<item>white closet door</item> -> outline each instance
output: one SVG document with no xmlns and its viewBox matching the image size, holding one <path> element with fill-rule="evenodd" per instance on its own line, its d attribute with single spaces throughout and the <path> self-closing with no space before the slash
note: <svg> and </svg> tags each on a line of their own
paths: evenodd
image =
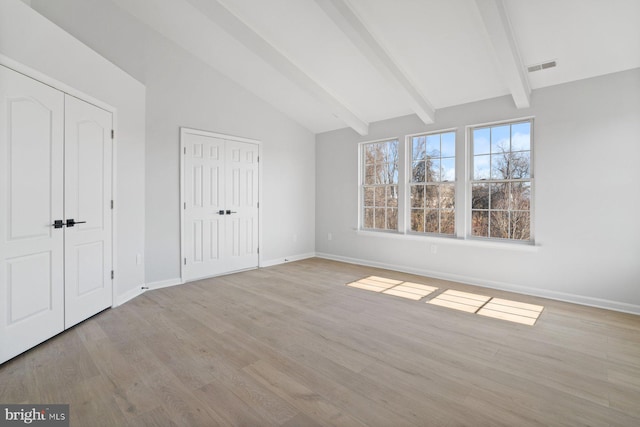
<svg viewBox="0 0 640 427">
<path fill-rule="evenodd" d="M 68 95 L 65 98 L 65 204 L 65 328 L 68 328 L 112 305 L 112 282 L 111 278 L 112 258 L 112 245 L 111 240 L 112 218 L 111 201 L 112 141 L 111 137 L 112 121 L 111 113 Z"/>
<path fill-rule="evenodd" d="M 64 228 L 53 228 L 54 220 L 63 220 L 63 115 L 64 97 L 63 93 L 0 65 L 0 364 L 64 330 L 63 239 Z"/>
<path fill-rule="evenodd" d="M 232 141 L 208 135 L 203 132 L 192 133 L 183 131 L 182 137 L 183 157 L 183 257 L 183 280 L 188 281 L 256 267 L 258 266 L 258 144 Z"/>
<path fill-rule="evenodd" d="M 254 144 L 234 141 L 226 141 L 225 149 L 226 157 L 225 167 L 226 173 L 225 178 L 226 239 L 226 266 L 230 271 L 234 271 L 251 268 L 258 266 L 258 145 Z"/>
<path fill-rule="evenodd" d="M 183 198 L 185 203 L 184 216 L 184 242 L 186 263 L 184 266 L 185 280 L 191 280 L 220 274 L 226 271 L 223 254 L 224 248 L 224 140 L 196 134 L 184 134 L 182 143 L 185 151 L 183 152 L 184 160 L 183 176 L 184 190 Z"/>
</svg>

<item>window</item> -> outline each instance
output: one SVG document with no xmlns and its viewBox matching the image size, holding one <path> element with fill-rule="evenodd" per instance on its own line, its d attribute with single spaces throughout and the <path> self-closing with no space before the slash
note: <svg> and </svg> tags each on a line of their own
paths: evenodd
<svg viewBox="0 0 640 427">
<path fill-rule="evenodd" d="M 528 241 L 532 239 L 531 228 L 532 165 L 531 158 L 532 140 L 531 136 L 532 120 L 472 128 L 470 133 L 472 158 L 470 162 L 471 190 L 471 236 L 480 237 Z"/>
<path fill-rule="evenodd" d="M 362 153 L 362 183 L 361 188 L 363 212 L 362 224 L 364 229 L 387 230 L 398 230 L 398 140 L 388 140 L 388 141 L 365 143 L 361 145 Z"/>
<path fill-rule="evenodd" d="M 411 232 L 428 233 L 437 233 L 447 235 L 454 235 L 455 228 L 455 131 L 443 133 L 413 136 L 410 141 L 411 172 L 410 185 L 410 227 Z"/>
</svg>

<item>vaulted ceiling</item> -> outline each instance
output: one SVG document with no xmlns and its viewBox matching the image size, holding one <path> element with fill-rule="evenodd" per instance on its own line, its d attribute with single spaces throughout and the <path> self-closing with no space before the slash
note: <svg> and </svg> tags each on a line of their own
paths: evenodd
<svg viewBox="0 0 640 427">
<path fill-rule="evenodd" d="M 640 1 L 635 0 L 155 0 L 112 0 L 133 15 L 315 133 L 346 127 L 365 135 L 371 122 L 415 113 L 426 123 L 437 121 L 437 112 L 440 108 L 511 94 L 515 108 L 527 109 L 531 102 L 531 91 L 539 88 L 634 68 L 640 67 Z M 529 67 L 554 61 L 555 66 L 528 72 Z"/>
</svg>

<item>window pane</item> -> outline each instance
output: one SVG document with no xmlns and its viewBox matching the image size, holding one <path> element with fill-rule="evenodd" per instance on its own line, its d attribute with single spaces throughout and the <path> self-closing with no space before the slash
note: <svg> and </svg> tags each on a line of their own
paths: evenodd
<svg viewBox="0 0 640 427">
<path fill-rule="evenodd" d="M 396 163 L 388 163 L 380 165 L 381 177 L 381 181 L 378 183 L 385 184 L 394 184 L 398 182 L 398 168 Z"/>
<path fill-rule="evenodd" d="M 490 154 L 490 128 L 485 128 L 483 129 L 477 129 L 473 131 L 473 152 L 474 156 L 482 154 Z"/>
<path fill-rule="evenodd" d="M 368 144 L 364 146 L 365 158 L 365 164 L 372 164 L 376 162 L 376 160 L 377 144 Z"/>
<path fill-rule="evenodd" d="M 373 187 L 365 187 L 364 190 L 364 206 L 374 206 L 374 196 L 375 192 Z"/>
<path fill-rule="evenodd" d="M 386 225 L 386 217 L 385 213 L 386 209 L 382 208 L 375 208 L 375 228 L 382 229 L 384 229 Z"/>
<path fill-rule="evenodd" d="M 440 213 L 440 232 L 446 234 L 455 234 L 455 212 L 452 210 L 442 210 Z"/>
<path fill-rule="evenodd" d="M 439 207 L 438 194 L 438 185 L 425 185 L 425 205 L 427 208 L 431 208 L 435 209 Z"/>
<path fill-rule="evenodd" d="M 412 138 L 412 161 L 420 160 L 424 160 L 426 157 L 426 139 L 424 136 Z"/>
<path fill-rule="evenodd" d="M 499 183 L 497 184 L 491 184 L 490 187 L 491 194 L 490 197 L 490 209 L 493 210 L 499 209 L 504 210 L 509 210 L 509 183 Z"/>
<path fill-rule="evenodd" d="M 375 187 L 375 206 L 378 207 L 382 207 L 386 206 L 385 187 Z"/>
<path fill-rule="evenodd" d="M 527 211 L 512 211 L 510 218 L 510 224 L 511 238 L 519 240 L 528 240 L 531 238 L 530 233 L 530 213 Z"/>
<path fill-rule="evenodd" d="M 435 157 L 440 157 L 440 135 L 438 134 L 436 135 L 431 135 L 427 136 L 426 141 L 426 151 L 428 156 Z"/>
<path fill-rule="evenodd" d="M 531 123 L 529 122 L 514 124 L 511 127 L 511 151 L 526 151 L 530 150 L 530 133 Z"/>
<path fill-rule="evenodd" d="M 497 126 L 491 128 L 491 154 L 499 153 L 510 152 L 510 125 L 505 125 L 503 126 Z"/>
<path fill-rule="evenodd" d="M 472 209 L 489 209 L 489 184 L 472 184 Z"/>
<path fill-rule="evenodd" d="M 440 186 L 440 208 L 445 209 L 453 209 L 455 206 L 455 184 L 444 184 Z"/>
<path fill-rule="evenodd" d="M 424 185 L 411 185 L 411 207 L 420 208 L 424 207 Z"/>
<path fill-rule="evenodd" d="M 375 166 L 373 165 L 367 165 L 365 169 L 365 184 L 371 185 L 376 183 L 375 180 Z"/>
<path fill-rule="evenodd" d="M 365 208 L 364 213 L 365 211 L 364 220 L 364 228 L 374 228 L 374 209 L 372 208 Z"/>
<path fill-rule="evenodd" d="M 426 164 L 423 160 L 419 162 L 414 162 L 412 168 L 412 182 L 425 182 L 425 174 Z"/>
<path fill-rule="evenodd" d="M 391 142 L 383 143 L 383 144 L 385 148 L 385 157 L 384 161 L 389 163 L 393 163 L 397 164 L 398 158 L 398 141 L 389 141 Z"/>
<path fill-rule="evenodd" d="M 491 220 L 490 227 L 490 237 L 497 238 L 509 238 L 509 213 L 505 211 L 492 211 L 490 215 Z"/>
<path fill-rule="evenodd" d="M 509 161 L 510 153 L 503 153 L 499 154 L 492 154 L 491 159 L 491 179 L 509 179 Z"/>
<path fill-rule="evenodd" d="M 530 182 L 515 182 L 511 184 L 511 208 L 515 210 L 530 210 L 531 202 L 531 186 Z"/>
<path fill-rule="evenodd" d="M 427 210 L 425 216 L 425 232 L 435 233 L 439 232 L 439 226 L 438 221 L 439 211 L 434 209 L 435 210 Z"/>
<path fill-rule="evenodd" d="M 488 237 L 488 211 L 472 211 L 472 235 L 475 236 Z"/>
<path fill-rule="evenodd" d="M 442 172 L 441 177 L 442 181 L 451 181 L 451 182 L 455 181 L 455 158 L 442 158 L 441 161 L 441 170 Z"/>
<path fill-rule="evenodd" d="M 424 232 L 424 211 L 421 209 L 412 209 L 411 212 L 411 230 L 413 231 L 420 232 Z"/>
<path fill-rule="evenodd" d="M 515 179 L 530 178 L 530 152 L 525 151 L 523 152 L 512 153 L 511 156 L 510 168 L 511 178 Z"/>
<path fill-rule="evenodd" d="M 441 135 L 441 157 L 455 157 L 455 132 L 449 132 Z"/>
<path fill-rule="evenodd" d="M 427 182 L 435 182 L 440 181 L 440 159 L 428 158 L 426 162 L 427 168 Z"/>
<path fill-rule="evenodd" d="M 390 209 L 387 209 L 387 223 L 386 228 L 390 230 L 397 230 L 398 226 L 398 210 L 394 208 Z"/>
<path fill-rule="evenodd" d="M 398 205 L 398 187 L 396 186 L 388 186 L 387 188 L 386 186 L 387 206 L 390 207 L 397 207 Z"/>
<path fill-rule="evenodd" d="M 474 180 L 489 179 L 490 177 L 490 155 L 483 155 L 481 156 L 475 156 L 473 160 L 474 164 Z"/>
</svg>

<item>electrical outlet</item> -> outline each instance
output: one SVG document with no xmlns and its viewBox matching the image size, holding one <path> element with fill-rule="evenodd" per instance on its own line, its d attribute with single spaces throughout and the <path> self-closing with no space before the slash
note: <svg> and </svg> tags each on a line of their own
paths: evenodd
<svg viewBox="0 0 640 427">
<path fill-rule="evenodd" d="M 142 263 L 142 255 L 140 254 L 136 254 L 136 265 L 141 265 Z"/>
<path fill-rule="evenodd" d="M 430 245 L 430 250 L 431 254 L 437 254 L 438 248 L 438 246 L 434 244 Z"/>
</svg>

